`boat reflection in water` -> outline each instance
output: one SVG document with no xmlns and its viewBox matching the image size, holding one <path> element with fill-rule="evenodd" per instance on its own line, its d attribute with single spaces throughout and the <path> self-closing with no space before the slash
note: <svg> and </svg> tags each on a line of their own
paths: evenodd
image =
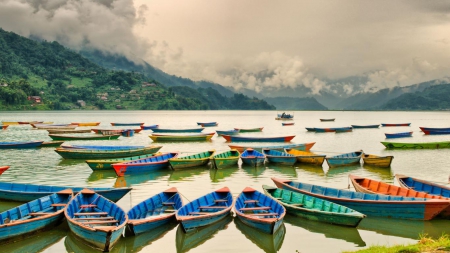
<svg viewBox="0 0 450 253">
<path fill-rule="evenodd" d="M 85 163 L 85 160 L 81 159 L 62 159 L 58 164 L 58 166 L 65 167 L 81 164 Z"/>
<path fill-rule="evenodd" d="M 282 246 L 286 231 L 285 225 L 283 223 L 280 227 L 274 234 L 268 234 L 263 232 L 259 230 L 246 225 L 239 219 L 235 218 L 234 222 L 238 230 L 247 238 L 267 253 L 271 253 L 278 252 Z"/>
<path fill-rule="evenodd" d="M 251 177 L 253 178 L 257 178 L 261 176 L 265 171 L 266 169 L 265 164 L 264 164 L 260 166 L 253 166 L 245 164 L 242 164 L 241 168 Z"/>
<path fill-rule="evenodd" d="M 303 219 L 289 214 L 284 217 L 284 222 L 291 225 L 302 228 L 309 231 L 313 233 L 323 234 L 327 238 L 332 238 L 340 240 L 343 240 L 347 242 L 353 243 L 359 247 L 363 247 L 367 245 L 362 239 L 357 229 L 352 227 L 339 226 L 331 224 L 326 224 L 319 222 Z"/>
<path fill-rule="evenodd" d="M 231 176 L 233 174 L 239 170 L 239 167 L 235 166 L 237 167 L 231 167 L 220 169 L 210 169 L 210 177 L 212 182 L 219 182 L 226 178 Z"/>
<path fill-rule="evenodd" d="M 364 230 L 373 231 L 380 234 L 400 237 L 413 239 L 418 240 L 421 234 L 425 234 L 430 237 L 436 239 L 442 236 L 443 231 L 449 231 L 450 225 L 450 220 L 435 219 L 428 221 L 410 220 L 392 219 L 377 217 L 367 217 L 359 224 L 358 229 Z"/>
<path fill-rule="evenodd" d="M 184 232 L 181 225 L 178 226 L 176 234 L 176 244 L 177 252 L 187 252 L 192 249 L 197 247 L 202 244 L 206 241 L 212 238 L 221 230 L 225 230 L 233 219 L 231 215 L 227 215 L 227 216 L 219 221 L 207 226 L 199 228 L 191 232 L 187 233 Z"/>
<path fill-rule="evenodd" d="M 128 187 L 139 184 L 144 183 L 148 181 L 154 180 L 158 180 L 163 177 L 167 176 L 167 177 L 171 175 L 171 171 L 169 170 L 160 170 L 158 171 L 154 171 L 149 173 L 145 173 L 132 175 L 126 175 L 122 177 L 117 177 L 114 186 L 116 188 L 124 187 Z M 115 176 L 115 172 L 113 172 Z"/>
<path fill-rule="evenodd" d="M 298 163 L 294 165 L 297 167 L 295 168 L 303 172 L 305 172 L 311 175 L 320 176 L 322 176 L 326 175 L 323 169 L 322 165 L 316 165 L 310 164 Z"/>
<path fill-rule="evenodd" d="M 207 173 L 209 173 L 208 167 L 206 166 L 198 166 L 196 167 L 189 168 L 185 169 L 175 170 L 170 171 L 171 175 L 170 173 L 169 181 L 194 181 L 193 177 L 196 176 Z"/>
<path fill-rule="evenodd" d="M 339 166 L 341 167 L 328 168 L 327 172 L 326 170 L 326 175 L 327 177 L 331 177 L 343 175 L 346 177 L 349 175 L 347 174 L 351 172 L 355 174 L 359 173 L 358 172 L 357 170 L 361 170 L 363 169 L 362 165 L 358 164 L 357 165 Z"/>
<path fill-rule="evenodd" d="M 105 171 L 94 171 L 90 174 L 88 178 L 88 182 L 92 182 L 101 180 L 106 179 L 115 178 L 117 177 L 114 171 L 113 170 L 109 171 L 107 170 L 103 170 Z"/>
<path fill-rule="evenodd" d="M 369 172 L 375 176 L 379 177 L 381 181 L 388 181 L 392 182 L 394 175 L 392 174 L 391 167 L 380 167 L 364 164 L 363 166 L 365 170 L 369 171 Z"/>
<path fill-rule="evenodd" d="M 271 163 L 273 164 L 267 164 L 267 167 L 272 170 L 276 171 L 278 173 L 275 175 L 285 178 L 294 179 L 292 180 L 297 180 L 297 172 L 295 168 L 295 167 L 288 165 L 275 164 Z"/>
</svg>

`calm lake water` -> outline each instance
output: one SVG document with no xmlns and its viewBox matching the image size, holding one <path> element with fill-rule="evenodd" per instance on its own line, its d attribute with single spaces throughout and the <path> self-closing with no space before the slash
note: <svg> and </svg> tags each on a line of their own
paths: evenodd
<svg viewBox="0 0 450 253">
<path fill-rule="evenodd" d="M 241 128 L 265 127 L 262 133 L 244 133 L 248 136 L 267 136 L 296 135 L 292 143 L 316 142 L 311 151 L 328 155 L 333 155 L 359 150 L 380 155 L 391 155 L 395 157 L 390 169 L 359 165 L 329 169 L 325 162 L 322 167 L 297 164 L 293 167 L 268 164 L 259 168 L 240 166 L 216 171 L 207 167 L 200 167 L 183 171 L 167 171 L 117 178 L 114 172 L 93 172 L 83 160 L 65 160 L 50 148 L 0 151 L 0 165 L 11 165 L 10 169 L 0 176 L 0 181 L 40 184 L 97 187 L 133 187 L 132 191 L 117 203 L 126 211 L 149 196 L 171 187 L 177 187 L 187 202 L 224 186 L 228 186 L 235 197 L 247 186 L 260 190 L 263 184 L 273 185 L 270 177 L 278 177 L 338 188 L 347 188 L 349 184 L 348 177 L 350 173 L 392 183 L 394 174 L 400 173 L 437 182 L 448 183 L 450 173 L 449 166 L 450 149 L 434 150 L 386 150 L 380 142 L 385 140 L 384 133 L 413 131 L 413 137 L 396 139 L 401 142 L 426 142 L 450 140 L 450 135 L 427 136 L 420 132 L 419 126 L 450 127 L 450 112 L 395 112 L 295 111 L 294 126 L 282 126 L 281 121 L 275 120 L 276 111 L 60 111 L 56 112 L 1 112 L 0 121 L 51 121 L 55 123 L 86 122 L 101 122 L 99 127 L 112 128 L 110 122 L 145 122 L 145 125 L 159 124 L 161 128 L 181 128 L 196 127 L 196 122 L 218 121 L 219 126 L 206 128 L 203 132 Z M 436 238 L 444 232 L 450 233 L 450 220 L 412 221 L 376 218 L 365 218 L 357 228 L 349 228 L 314 222 L 287 215 L 283 227 L 274 235 L 264 234 L 246 226 L 231 217 L 191 235 L 185 235 L 176 224 L 161 228 L 155 231 L 135 237 L 122 238 L 112 252 L 297 252 L 337 252 L 360 249 L 372 245 L 388 245 L 414 243 L 420 234 L 426 233 Z M 67 225 L 63 224 L 57 228 L 19 242 L 2 246 L 2 252 L 97 252 L 82 243 L 69 232 Z M 183 143 L 160 143 L 163 152 L 179 151 L 186 155 L 211 149 L 222 152 L 229 149 L 223 137 L 214 136 L 211 142 Z M 0 141 L 51 140 L 46 130 L 33 130 L 30 125 L 13 126 L 4 131 L 0 131 Z M 357 129 L 348 133 L 314 133 L 305 131 L 305 127 L 322 127 L 379 124 L 380 123 L 411 123 L 411 127 L 381 127 L 377 129 Z M 117 140 L 105 141 L 71 141 L 66 144 L 109 145 L 152 145 L 152 140 L 147 136 L 152 132 L 148 130 L 130 137 L 121 137 Z M 6 210 L 20 203 L 0 202 L 0 211 Z M 336 118 L 335 122 L 320 122 L 319 118 Z"/>
</svg>

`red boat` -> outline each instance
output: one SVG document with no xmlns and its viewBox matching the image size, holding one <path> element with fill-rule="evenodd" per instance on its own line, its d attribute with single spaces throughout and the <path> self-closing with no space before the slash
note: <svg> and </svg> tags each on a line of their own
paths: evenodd
<svg viewBox="0 0 450 253">
<path fill-rule="evenodd" d="M 10 168 L 9 166 L 0 166 L 0 175 L 4 172 Z"/>
<path fill-rule="evenodd" d="M 292 123 L 282 123 L 282 126 L 291 126 L 295 124 L 296 123 L 290 122 Z"/>
<path fill-rule="evenodd" d="M 450 127 L 444 128 L 433 128 L 423 127 L 419 127 L 425 135 L 429 135 L 444 134 L 450 134 Z"/>
<path fill-rule="evenodd" d="M 382 123 L 380 124 L 384 127 L 389 127 L 404 126 L 410 126 L 411 123 Z"/>
<path fill-rule="evenodd" d="M 7 129 L 9 125 L 1 125 L 2 129 L 2 130 L 6 130 Z"/>
</svg>

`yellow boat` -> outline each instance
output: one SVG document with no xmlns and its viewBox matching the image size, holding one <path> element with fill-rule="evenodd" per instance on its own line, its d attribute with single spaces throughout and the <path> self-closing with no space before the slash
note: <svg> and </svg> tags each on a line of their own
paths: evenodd
<svg viewBox="0 0 450 253">
<path fill-rule="evenodd" d="M 19 122 L 12 122 L 2 121 L 2 124 L 5 125 L 19 125 Z"/>
<path fill-rule="evenodd" d="M 362 157 L 363 160 L 365 164 L 374 166 L 383 167 L 390 167 L 392 160 L 395 157 L 391 156 L 379 156 L 371 154 L 364 154 Z"/>
<path fill-rule="evenodd" d="M 72 123 L 70 124 L 81 126 L 97 126 L 101 123 L 99 122 L 80 122 L 78 123 Z"/>
<path fill-rule="evenodd" d="M 292 155 L 296 156 L 298 162 L 301 163 L 306 163 L 311 164 L 322 165 L 325 159 L 326 155 L 322 155 L 316 154 L 312 152 L 306 151 L 302 151 L 294 149 L 285 149 L 285 152 Z"/>
</svg>

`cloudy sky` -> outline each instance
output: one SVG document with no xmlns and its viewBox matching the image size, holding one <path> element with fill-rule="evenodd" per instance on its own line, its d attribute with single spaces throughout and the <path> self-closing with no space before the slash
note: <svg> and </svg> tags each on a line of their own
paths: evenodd
<svg viewBox="0 0 450 253">
<path fill-rule="evenodd" d="M 56 40 L 71 48 L 91 47 L 124 54 L 130 58 L 140 57 L 167 73 L 199 80 L 207 80 L 238 88 L 245 87 L 259 91 L 266 87 L 295 87 L 301 85 L 308 87 L 317 92 L 337 84 L 347 89 L 348 94 L 356 91 L 353 86 L 345 84 L 348 76 L 362 76 L 361 90 L 407 85 L 450 76 L 450 1 L 397 1 L 385 0 L 375 1 L 285 0 L 281 1 L 265 0 L 133 0 L 0 0 L 0 25 L 3 29 L 27 36 L 33 35 L 49 40 Z"/>
</svg>

